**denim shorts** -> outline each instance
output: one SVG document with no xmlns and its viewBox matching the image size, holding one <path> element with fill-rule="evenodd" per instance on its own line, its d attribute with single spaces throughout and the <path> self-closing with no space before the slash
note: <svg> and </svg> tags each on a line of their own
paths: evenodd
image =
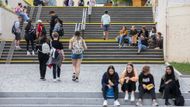
<svg viewBox="0 0 190 107">
<path fill-rule="evenodd" d="M 83 54 L 72 54 L 71 57 L 73 59 L 82 59 L 83 58 Z"/>
<path fill-rule="evenodd" d="M 103 30 L 105 31 L 109 31 L 109 29 L 110 25 L 108 23 L 107 25 L 103 25 Z"/>
</svg>

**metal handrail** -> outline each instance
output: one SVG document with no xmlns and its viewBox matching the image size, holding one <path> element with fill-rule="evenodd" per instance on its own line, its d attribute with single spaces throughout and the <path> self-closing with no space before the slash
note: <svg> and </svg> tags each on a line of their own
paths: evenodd
<svg viewBox="0 0 190 107">
<path fill-rule="evenodd" d="M 15 47 L 15 41 L 13 40 L 8 53 L 6 60 L 6 64 L 10 64 L 14 53 Z"/>
<path fill-rule="evenodd" d="M 38 6 L 37 15 L 36 16 L 35 25 L 36 25 L 38 20 L 40 19 L 42 8 L 42 6 Z"/>
<path fill-rule="evenodd" d="M 3 52 L 6 42 L 7 41 L 1 41 L 0 46 L 0 59 L 2 56 Z"/>
<path fill-rule="evenodd" d="M 85 8 L 84 7 L 83 12 L 82 25 L 81 30 L 85 30 L 86 28 L 86 24 L 87 12 L 87 8 Z"/>
</svg>

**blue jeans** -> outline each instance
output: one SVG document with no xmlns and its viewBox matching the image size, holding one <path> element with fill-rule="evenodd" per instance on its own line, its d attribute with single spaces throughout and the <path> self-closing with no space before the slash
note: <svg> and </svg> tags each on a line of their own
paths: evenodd
<svg viewBox="0 0 190 107">
<path fill-rule="evenodd" d="M 30 19 L 26 13 L 22 12 L 19 14 L 23 19 L 24 21 L 28 21 Z"/>
<path fill-rule="evenodd" d="M 148 47 L 144 45 L 143 45 L 140 40 L 138 43 L 138 52 L 140 52 L 146 49 Z"/>
<path fill-rule="evenodd" d="M 120 36 L 118 37 L 117 38 L 117 42 L 121 45 L 123 45 L 125 39 L 127 39 L 129 42 L 130 45 L 131 38 L 127 36 Z"/>
</svg>

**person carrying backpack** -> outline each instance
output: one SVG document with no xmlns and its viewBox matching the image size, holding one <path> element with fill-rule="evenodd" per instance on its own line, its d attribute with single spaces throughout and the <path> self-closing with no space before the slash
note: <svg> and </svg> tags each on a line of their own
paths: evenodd
<svg viewBox="0 0 190 107">
<path fill-rule="evenodd" d="M 53 32 L 57 32 L 58 33 L 60 37 L 64 36 L 64 30 L 62 21 L 58 18 L 56 19 L 55 20 L 56 23 L 54 29 L 53 28 Z"/>
<path fill-rule="evenodd" d="M 32 26 L 32 21 L 30 20 L 29 19 L 28 23 L 25 28 L 25 39 L 27 43 L 27 55 L 31 55 L 29 51 L 29 43 L 31 43 L 32 51 L 32 55 L 34 56 L 35 55 L 34 48 L 34 42 L 36 35 L 35 29 L 33 25 Z"/>
<path fill-rule="evenodd" d="M 49 28 L 50 32 L 50 36 L 53 41 L 53 37 L 52 34 L 56 24 L 56 21 L 55 21 L 58 17 L 55 12 L 56 11 L 50 11 L 49 14 L 51 16 L 50 23 L 50 30 Z"/>
<path fill-rule="evenodd" d="M 69 45 L 69 49 L 72 50 L 72 54 L 71 56 L 73 67 L 73 75 L 72 80 L 77 82 L 79 81 L 80 67 L 83 56 L 83 53 L 86 48 L 87 50 L 87 47 L 85 41 L 81 36 L 79 31 L 76 31 L 74 36 L 70 39 Z"/>
<path fill-rule="evenodd" d="M 12 27 L 12 32 L 15 36 L 15 45 L 16 49 L 22 49 L 20 47 L 21 33 L 20 22 L 22 21 L 22 17 L 19 16 L 18 19 L 18 21 L 15 21 Z"/>
<path fill-rule="evenodd" d="M 47 80 L 45 78 L 47 65 L 46 64 L 49 58 L 50 50 L 50 48 L 47 37 L 43 36 L 45 37 L 42 37 L 38 44 L 36 48 L 37 48 L 38 56 L 39 63 L 40 75 L 40 79 L 43 81 Z"/>
</svg>

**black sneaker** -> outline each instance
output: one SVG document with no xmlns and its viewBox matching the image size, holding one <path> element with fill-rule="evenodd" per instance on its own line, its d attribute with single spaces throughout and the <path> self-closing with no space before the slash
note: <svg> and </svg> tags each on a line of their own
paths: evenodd
<svg viewBox="0 0 190 107">
<path fill-rule="evenodd" d="M 40 78 L 40 80 L 45 81 L 47 80 L 44 78 Z"/>
<path fill-rule="evenodd" d="M 78 82 L 79 82 L 79 78 L 77 76 L 75 81 Z"/>
<path fill-rule="evenodd" d="M 168 102 L 165 102 L 166 107 L 167 106 L 170 106 L 172 104 Z"/>
<path fill-rule="evenodd" d="M 76 81 L 76 77 L 74 72 L 73 74 L 72 79 L 72 81 Z"/>
</svg>

